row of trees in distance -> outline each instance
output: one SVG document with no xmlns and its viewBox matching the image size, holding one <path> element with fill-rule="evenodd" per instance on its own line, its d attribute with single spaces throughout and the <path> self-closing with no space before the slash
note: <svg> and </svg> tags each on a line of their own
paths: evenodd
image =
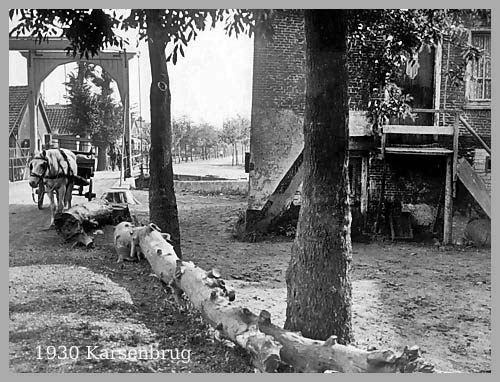
<svg viewBox="0 0 500 382">
<path fill-rule="evenodd" d="M 196 159 L 208 159 L 231 155 L 232 157 L 232 165 L 238 165 L 244 161 L 244 154 L 248 147 L 250 136 L 250 121 L 245 117 L 239 115 L 226 119 L 223 123 L 222 129 L 218 129 L 210 123 L 204 122 L 196 123 L 188 116 L 184 115 L 172 118 L 172 152 L 174 159 L 178 162 Z"/>
</svg>

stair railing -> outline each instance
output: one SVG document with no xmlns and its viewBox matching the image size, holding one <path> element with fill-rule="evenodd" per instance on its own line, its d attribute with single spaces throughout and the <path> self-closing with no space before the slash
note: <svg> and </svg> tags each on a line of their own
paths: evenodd
<svg viewBox="0 0 500 382">
<path fill-rule="evenodd" d="M 488 153 L 490 156 L 491 154 L 491 149 L 487 144 L 479 135 L 469 123 L 467 122 L 463 116 L 459 116 L 459 120 L 476 139 L 480 142 L 483 147 Z"/>
</svg>

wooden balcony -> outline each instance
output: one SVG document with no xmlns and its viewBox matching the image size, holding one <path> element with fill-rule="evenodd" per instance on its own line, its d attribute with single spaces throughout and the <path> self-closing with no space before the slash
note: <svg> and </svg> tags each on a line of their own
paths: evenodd
<svg viewBox="0 0 500 382">
<path fill-rule="evenodd" d="M 383 185 L 381 191 L 381 196 L 383 195 L 385 182 L 386 162 L 387 158 L 396 155 L 421 155 L 442 156 L 446 157 L 446 162 L 445 185 L 444 226 L 444 233 L 443 242 L 448 245 L 451 241 L 452 233 L 452 198 L 455 193 L 455 186 L 457 178 L 458 149 L 459 135 L 459 110 L 431 109 L 413 109 L 412 113 L 431 113 L 437 116 L 442 113 L 450 114 L 454 116 L 454 123 L 450 126 L 440 126 L 436 125 L 432 126 L 408 125 L 383 125 L 381 131 L 381 145 L 380 150 L 383 161 Z M 437 141 L 439 136 L 448 136 L 452 138 L 452 148 L 441 146 L 437 142 L 432 144 L 411 144 L 391 143 L 391 137 L 399 135 L 412 136 L 422 136 L 426 135 L 435 137 L 434 140 Z"/>
<path fill-rule="evenodd" d="M 381 131 L 381 153 L 383 158 L 388 154 L 425 155 L 452 155 L 456 157 L 458 152 L 459 126 L 459 110 L 415 109 L 411 112 L 418 113 L 430 113 L 438 115 L 441 113 L 453 114 L 455 118 L 453 126 L 432 126 L 410 125 L 383 125 Z M 440 136 L 448 136 L 453 137 L 453 149 L 442 147 L 437 144 L 428 145 L 416 144 L 391 144 L 391 135 L 421 136 L 426 135 L 437 137 Z M 456 158 L 454 158 L 455 167 L 456 165 Z"/>
</svg>

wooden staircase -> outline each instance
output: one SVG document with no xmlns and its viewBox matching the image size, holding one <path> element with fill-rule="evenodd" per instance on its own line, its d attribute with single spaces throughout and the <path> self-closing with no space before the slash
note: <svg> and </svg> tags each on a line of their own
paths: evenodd
<svg viewBox="0 0 500 382">
<path fill-rule="evenodd" d="M 464 185 L 483 210 L 488 216 L 491 220 L 491 199 L 490 194 L 485 184 L 465 158 L 460 158 L 458 162 L 457 171 L 458 178 Z"/>
<path fill-rule="evenodd" d="M 290 167 L 281 180 L 275 190 L 270 196 L 261 210 L 260 219 L 255 225 L 254 229 L 261 232 L 265 232 L 274 219 L 278 217 L 286 208 L 286 202 L 291 199 L 298 189 L 302 182 L 303 174 L 303 168 L 302 164 L 303 160 L 303 150 L 301 152 Z"/>
<path fill-rule="evenodd" d="M 462 182 L 487 215 L 491 218 L 491 199 L 489 191 L 483 181 L 464 158 L 458 158 L 459 127 L 460 122 L 477 139 L 490 155 L 492 151 L 483 140 L 460 114 L 460 110 L 424 109 L 414 109 L 413 112 L 419 113 L 446 113 L 454 116 L 454 122 L 452 126 L 421 126 L 399 125 L 386 125 L 382 127 L 381 136 L 381 155 L 384 160 L 384 167 L 386 156 L 399 154 L 412 155 L 422 155 L 445 156 L 447 160 L 445 186 L 444 231 L 443 244 L 450 244 L 452 235 L 452 199 L 455 195 L 457 179 Z M 390 145 L 389 138 L 391 134 L 447 136 L 451 136 L 453 141 L 452 149 L 435 145 Z M 383 198 L 383 186 L 380 197 Z"/>
</svg>

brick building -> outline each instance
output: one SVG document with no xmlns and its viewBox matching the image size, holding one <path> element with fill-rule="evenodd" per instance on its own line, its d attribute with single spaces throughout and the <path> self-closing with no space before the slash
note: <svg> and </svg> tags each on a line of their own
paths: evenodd
<svg viewBox="0 0 500 382">
<path fill-rule="evenodd" d="M 300 191 L 300 168 L 303 143 L 303 122 L 305 103 L 305 43 L 303 10 L 277 10 L 273 21 L 274 33 L 272 41 L 256 36 L 254 42 L 254 62 L 249 171 L 250 178 L 247 218 L 247 228 L 263 218 L 274 208 L 267 222 Z M 369 58 L 354 47 L 348 54 L 348 70 L 349 111 L 351 201 L 353 213 L 353 229 L 360 229 L 368 223 L 379 204 L 382 183 L 384 181 L 383 200 L 396 199 L 404 203 L 427 203 L 436 206 L 441 203 L 447 162 L 445 157 L 433 155 L 387 155 L 384 163 L 381 158 L 380 138 L 374 136 L 365 113 L 368 101 L 367 83 L 363 69 L 367 67 Z M 414 109 L 456 109 L 468 125 L 489 145 L 491 141 L 491 33 L 489 19 L 470 27 L 469 34 L 470 42 L 487 52 L 478 62 L 468 63 L 465 81 L 457 84 L 452 82 L 447 74 L 451 65 L 464 62 L 461 49 L 447 42 L 436 48 L 423 48 L 418 55 L 417 63 L 407 68 L 407 73 L 400 86 L 414 97 Z M 465 157 L 490 189 L 491 165 L 488 153 L 464 124 L 460 122 L 458 144 L 458 157 Z M 456 122 L 454 113 L 423 113 L 414 121 L 391 121 L 391 124 L 412 125 L 453 126 Z M 453 144 L 450 137 L 435 136 L 420 138 L 420 142 L 436 145 L 438 141 L 445 147 Z M 463 194 L 461 183 L 456 181 L 458 197 Z M 383 164 L 387 168 L 383 177 Z"/>
</svg>

